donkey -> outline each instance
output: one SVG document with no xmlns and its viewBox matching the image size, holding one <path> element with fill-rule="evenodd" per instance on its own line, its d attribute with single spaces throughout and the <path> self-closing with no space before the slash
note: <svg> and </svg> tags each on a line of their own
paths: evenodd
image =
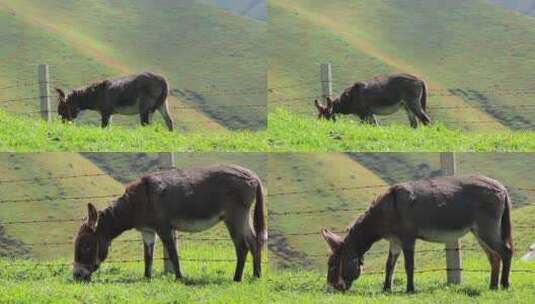
<svg viewBox="0 0 535 304">
<path fill-rule="evenodd" d="M 458 239 L 470 231 L 474 234 L 488 257 L 491 265 L 490 289 L 498 289 L 500 259 L 503 263 L 501 282 L 503 288 L 509 288 L 509 276 L 513 251 L 511 219 L 511 202 L 506 188 L 496 180 L 480 175 L 469 175 L 456 177 L 441 177 L 397 184 L 375 200 L 364 214 L 360 215 L 348 230 L 348 234 L 343 238 L 326 229 L 321 229 L 321 234 L 328 244 L 332 252 L 328 260 L 328 284 L 338 290 L 346 291 L 360 275 L 364 255 L 374 243 L 382 239 L 390 240 L 390 247 L 386 265 L 386 274 L 384 284 L 384 291 L 391 291 L 394 268 L 399 255 L 403 251 L 407 281 L 406 292 L 414 292 L 414 254 L 416 238 L 432 242 L 447 243 Z"/>
<path fill-rule="evenodd" d="M 182 278 L 172 231 L 199 232 L 210 228 L 219 222 L 224 222 L 234 243 L 237 259 L 234 281 L 241 281 L 245 262 L 248 251 L 252 252 L 254 277 L 261 277 L 261 250 L 267 239 L 262 182 L 254 172 L 236 165 L 219 165 L 181 170 L 172 170 L 154 173 L 142 177 L 128 186 L 122 196 L 112 202 L 110 206 L 98 212 L 92 204 L 88 204 L 88 217 L 82 224 L 75 239 L 73 277 L 76 281 L 91 281 L 91 275 L 107 257 L 111 241 L 127 230 L 135 229 L 141 232 L 144 246 L 145 277 L 150 279 L 152 274 L 153 255 L 156 235 L 162 240 L 174 268 L 174 273 L 177 280 Z M 250 211 L 254 200 L 256 201 L 251 221 Z"/>
<path fill-rule="evenodd" d="M 358 82 L 345 90 L 340 96 L 333 100 L 327 96 L 327 105 L 322 105 L 316 99 L 314 102 L 318 112 L 318 118 L 322 118 L 336 120 L 336 114 L 354 114 L 358 116 L 362 122 L 378 125 L 375 115 L 389 115 L 395 113 L 403 106 L 407 113 L 412 128 L 417 128 L 418 124 L 418 119 L 425 125 L 431 123 L 431 117 L 426 113 L 427 93 L 427 88 L 425 82 L 417 77 L 407 74 L 392 74 L 394 75 L 380 76 L 364 81 Z"/>
<path fill-rule="evenodd" d="M 157 109 L 162 116 L 169 130 L 173 131 L 173 122 L 169 113 L 167 98 L 169 91 L 169 87 L 168 83 L 164 77 L 148 72 L 138 74 L 111 80 L 106 80 L 81 88 L 74 90 L 67 95 L 62 89 L 55 88 L 58 95 L 58 113 L 62 118 L 63 122 L 72 121 L 77 117 L 80 111 L 88 109 L 100 112 L 101 116 L 101 124 L 102 128 L 107 127 L 113 114 L 130 115 L 140 115 L 141 123 L 144 126 L 150 124 L 150 118 Z"/>
</svg>

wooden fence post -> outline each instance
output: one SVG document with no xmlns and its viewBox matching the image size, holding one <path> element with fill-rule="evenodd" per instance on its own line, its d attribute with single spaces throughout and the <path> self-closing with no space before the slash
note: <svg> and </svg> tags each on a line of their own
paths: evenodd
<svg viewBox="0 0 535 304">
<path fill-rule="evenodd" d="M 40 112 L 41 116 L 45 121 L 50 122 L 51 120 L 51 116 L 50 93 L 49 69 L 47 64 L 40 64 L 38 67 L 38 75 L 40 107 Z"/>
<path fill-rule="evenodd" d="M 447 274 L 447 282 L 450 284 L 460 284 L 462 281 L 462 264 L 461 247 L 461 243 L 459 239 L 450 243 L 447 243 L 445 248 L 446 252 Z M 445 152 L 440 155 L 442 174 L 446 176 L 452 176 L 456 174 L 457 170 L 455 155 L 453 152 Z"/>
<path fill-rule="evenodd" d="M 325 105 L 328 97 L 332 98 L 332 70 L 331 63 L 323 63 L 320 68 L 321 76 L 322 96 L 322 100 Z"/>
<path fill-rule="evenodd" d="M 175 162 L 174 153 L 170 152 L 163 152 L 158 154 L 158 161 L 160 170 L 165 170 L 175 168 Z M 169 258 L 167 251 L 163 245 L 163 259 L 164 273 L 174 273 L 173 265 Z M 176 232 L 172 230 L 172 236 L 174 241 L 174 245 L 177 250 L 178 254 L 178 249 L 176 245 Z"/>
</svg>

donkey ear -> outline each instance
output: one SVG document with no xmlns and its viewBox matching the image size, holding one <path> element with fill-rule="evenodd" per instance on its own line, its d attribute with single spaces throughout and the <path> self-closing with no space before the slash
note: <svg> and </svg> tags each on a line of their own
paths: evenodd
<svg viewBox="0 0 535 304">
<path fill-rule="evenodd" d="M 92 203 L 88 203 L 88 213 L 87 222 L 92 229 L 95 230 L 98 220 L 98 214 L 97 210 Z"/>
<path fill-rule="evenodd" d="M 330 248 L 333 252 L 337 251 L 341 246 L 343 243 L 343 241 L 341 237 L 330 231 L 328 229 L 322 228 L 320 232 L 321 234 L 328 244 Z"/>
<path fill-rule="evenodd" d="M 65 100 L 66 95 L 65 94 L 63 90 L 59 88 L 55 88 L 55 90 L 58 94 L 60 102 L 64 102 Z"/>
<path fill-rule="evenodd" d="M 333 106 L 333 99 L 332 101 L 331 97 L 327 96 L 326 98 L 327 102 L 327 107 L 330 108 Z"/>
<path fill-rule="evenodd" d="M 317 109 L 321 112 L 325 109 L 324 108 L 322 105 L 321 106 L 318 100 L 316 100 L 318 99 L 314 100 L 314 103 Z"/>
</svg>

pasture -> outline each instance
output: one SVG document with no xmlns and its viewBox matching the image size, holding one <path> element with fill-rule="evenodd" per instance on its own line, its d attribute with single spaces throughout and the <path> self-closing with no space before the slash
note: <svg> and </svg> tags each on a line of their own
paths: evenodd
<svg viewBox="0 0 535 304">
<path fill-rule="evenodd" d="M 459 286 L 449 286 L 445 284 L 444 276 L 439 272 L 416 273 L 416 281 L 419 287 L 416 294 L 406 295 L 403 288 L 404 276 L 400 274 L 396 277 L 394 291 L 389 294 L 382 292 L 382 275 L 364 274 L 355 287 L 347 293 L 336 293 L 326 289 L 326 281 L 324 273 L 296 269 L 292 271 L 269 271 L 261 280 L 252 280 L 249 275 L 242 283 L 233 283 L 229 277 L 233 270 L 233 265 L 220 263 L 216 265 L 187 262 L 184 265 L 189 274 L 185 282 L 176 282 L 172 276 L 158 275 L 149 282 L 142 278 L 142 263 L 124 264 L 105 264 L 91 284 L 73 283 L 69 266 L 45 266 L 33 261 L 10 260 L 3 258 L 0 262 L 0 300 L 7 302 L 15 300 L 19 303 L 51 302 L 58 303 L 93 303 L 113 301 L 115 303 L 182 303 L 187 301 L 199 303 L 321 303 L 452 303 L 501 303 L 510 301 L 516 303 L 530 303 L 535 296 L 533 285 L 533 273 L 512 273 L 512 288 L 507 291 L 488 291 L 487 273 L 468 273 L 464 275 L 465 283 Z M 535 272 L 534 264 L 514 263 L 516 267 L 528 268 Z M 486 261 L 476 261 L 468 265 L 474 267 L 485 267 Z"/>
<path fill-rule="evenodd" d="M 36 118 L 24 118 L 4 112 L 0 110 L 0 119 L 5 123 L 0 136 L 0 151 L 102 151 L 144 152 L 171 151 L 184 152 L 221 151 L 254 152 L 359 151 L 477 151 L 535 151 L 535 131 L 505 131 L 473 133 L 460 129 L 451 129 L 440 123 L 414 130 L 407 125 L 394 125 L 378 127 L 360 124 L 349 118 L 341 118 L 337 122 L 319 121 L 312 115 L 305 116 L 282 109 L 278 109 L 268 114 L 269 128 L 264 131 L 236 131 L 220 130 L 207 133 L 201 130 L 189 132 L 180 132 L 169 133 L 161 121 L 149 127 L 137 127 L 129 128 L 113 124 L 104 130 L 97 126 L 70 124 L 64 125 L 58 120 L 47 124 Z"/>
</svg>

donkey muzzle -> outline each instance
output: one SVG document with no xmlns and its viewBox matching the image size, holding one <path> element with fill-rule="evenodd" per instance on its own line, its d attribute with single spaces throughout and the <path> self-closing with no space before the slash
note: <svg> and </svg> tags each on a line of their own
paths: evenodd
<svg viewBox="0 0 535 304">
<path fill-rule="evenodd" d="M 91 279 L 91 271 L 90 271 L 81 265 L 77 264 L 75 264 L 73 268 L 73 278 L 75 281 L 84 282 L 89 282 Z"/>
</svg>

